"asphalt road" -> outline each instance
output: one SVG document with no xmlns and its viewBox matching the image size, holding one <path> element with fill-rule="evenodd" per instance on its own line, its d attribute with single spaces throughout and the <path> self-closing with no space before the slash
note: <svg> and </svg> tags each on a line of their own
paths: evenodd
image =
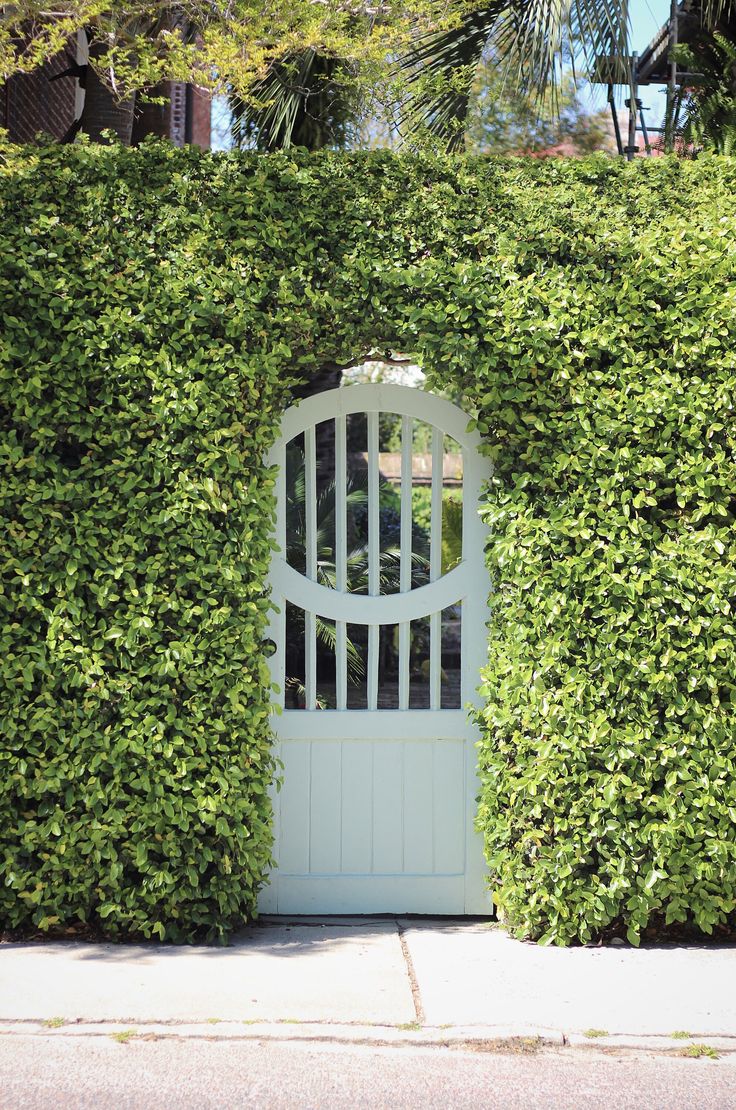
<svg viewBox="0 0 736 1110">
<path fill-rule="evenodd" d="M 419 1108 L 423 1110 L 494 1107 L 506 1110 L 624 1110 L 694 1110 L 732 1110 L 736 1105 L 736 1055 L 715 1060 L 682 1058 L 635 1053 L 605 1054 L 599 1050 L 559 1049 L 518 1054 L 431 1047 L 383 1047 L 240 1040 L 133 1039 L 122 1044 L 109 1037 L 72 1037 L 0 1035 L 0 1110 L 77 1110 L 106 1107 L 122 1110 L 202 1110 L 242 1107 L 306 1110 L 325 1108 Z"/>
</svg>

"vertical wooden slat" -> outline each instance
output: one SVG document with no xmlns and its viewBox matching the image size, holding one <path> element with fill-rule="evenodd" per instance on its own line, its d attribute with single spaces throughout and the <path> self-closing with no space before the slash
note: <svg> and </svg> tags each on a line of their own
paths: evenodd
<svg viewBox="0 0 736 1110">
<path fill-rule="evenodd" d="M 378 428 L 378 411 L 367 412 L 368 454 L 368 594 L 376 597 L 380 592 L 380 545 Z M 379 625 L 370 624 L 368 632 L 367 708 L 371 710 L 377 709 L 379 647 Z"/>
<path fill-rule="evenodd" d="M 441 575 L 442 549 L 442 509 L 444 438 L 441 429 L 433 426 L 432 433 L 431 521 L 430 526 L 430 581 L 436 581 Z M 441 612 L 431 614 L 430 620 L 430 709 L 440 709 L 441 702 Z"/>
<path fill-rule="evenodd" d="M 278 602 L 281 612 L 273 615 L 271 623 L 271 636 L 276 646 L 272 666 L 272 680 L 278 687 L 278 704 L 283 708 L 285 704 L 285 682 L 286 676 L 285 655 L 286 633 L 286 604 L 285 599 L 279 597 Z"/>
<path fill-rule="evenodd" d="M 342 794 L 341 789 L 342 767 L 342 743 L 337 740 L 320 740 L 311 742 L 310 781 L 309 805 L 310 812 L 309 872 L 320 874 L 334 874 L 340 872 L 341 862 Z"/>
<path fill-rule="evenodd" d="M 276 533 L 275 538 L 282 558 L 286 558 L 286 445 L 282 440 L 276 452 L 276 463 L 277 471 L 275 485 L 276 509 Z"/>
<path fill-rule="evenodd" d="M 403 594 L 411 589 L 412 529 L 412 505 L 413 421 L 411 417 L 405 415 L 402 419 L 401 446 L 401 494 L 400 517 L 400 590 Z M 404 710 L 409 708 L 410 644 L 410 622 L 402 622 L 399 626 L 399 709 Z"/>
<path fill-rule="evenodd" d="M 430 709 L 439 709 L 441 705 L 441 636 L 442 628 L 441 624 L 442 616 L 441 610 L 430 615 Z"/>
<path fill-rule="evenodd" d="M 353 740 L 342 744 L 342 775 L 341 872 L 362 875 L 370 874 L 372 870 L 373 792 L 373 742 Z"/>
<path fill-rule="evenodd" d="M 368 663 L 367 686 L 367 709 L 372 710 L 377 709 L 378 689 L 379 636 L 380 625 L 370 624 L 368 628 Z"/>
<path fill-rule="evenodd" d="M 470 557 L 472 538 L 478 525 L 477 506 L 477 490 L 468 488 L 468 470 L 470 458 L 467 448 L 462 448 L 462 484 L 461 501 L 463 506 L 461 552 L 464 561 Z M 472 697 L 477 681 L 477 675 L 469 682 L 467 654 L 468 620 L 467 600 L 463 600 L 460 607 L 460 704 L 463 708 Z"/>
<path fill-rule="evenodd" d="M 403 746 L 400 739 L 391 739 L 373 744 L 372 821 L 373 836 L 372 851 L 374 873 L 399 874 L 403 869 Z"/>
<path fill-rule="evenodd" d="M 432 433 L 432 455 L 431 500 L 430 548 L 430 581 L 435 581 L 441 576 L 442 509 L 444 438 L 441 430 L 433 426 Z"/>
<path fill-rule="evenodd" d="M 316 709 L 316 616 L 313 612 L 305 611 L 305 706 L 307 710 Z"/>
<path fill-rule="evenodd" d="M 432 741 L 406 741 L 403 746 L 405 772 L 403 800 L 404 822 L 403 834 L 404 842 L 404 857 L 403 868 L 406 873 L 421 874 L 431 874 L 433 867 L 433 776 Z"/>
<path fill-rule="evenodd" d="M 447 739 L 435 742 L 433 746 L 433 794 L 435 801 L 432 824 L 434 840 L 433 865 L 436 873 L 462 873 L 464 869 L 465 840 L 463 815 L 464 809 L 465 776 L 464 772 L 465 746 L 463 740 Z"/>
<path fill-rule="evenodd" d="M 315 429 L 313 425 L 304 432 L 305 452 L 305 509 L 306 531 L 306 574 L 309 579 L 316 580 L 317 564 L 317 551 L 316 474 L 316 444 Z"/>
<path fill-rule="evenodd" d="M 412 442 L 413 422 L 411 417 L 403 416 L 402 421 L 401 444 L 401 488 L 400 555 L 400 589 L 402 593 L 411 589 L 412 522 L 412 471 L 413 449 Z"/>
<path fill-rule="evenodd" d="M 283 707 L 285 703 L 285 647 L 286 637 L 285 600 L 281 597 L 273 597 L 274 604 L 278 605 L 280 612 L 272 614 L 270 622 L 270 636 L 276 645 L 271 668 L 272 679 L 279 687 L 279 704 Z M 276 500 L 275 539 L 282 559 L 286 558 L 286 445 L 282 440 L 276 452 L 276 463 L 277 471 L 274 491 Z"/>
<path fill-rule="evenodd" d="M 347 707 L 347 627 L 345 621 L 336 621 L 336 708 L 344 711 Z"/>
<path fill-rule="evenodd" d="M 283 764 L 283 784 L 280 796 L 280 817 L 278 866 L 283 874 L 306 874 L 309 870 L 310 838 L 310 785 L 311 765 L 310 754 L 311 744 L 300 741 L 283 743 L 281 749 Z"/>
<path fill-rule="evenodd" d="M 347 591 L 347 476 L 346 449 L 346 417 L 342 415 L 335 418 L 335 541 L 336 589 L 343 593 Z M 336 621 L 336 708 L 343 711 L 347 706 L 347 637 L 346 622 Z"/>
<path fill-rule="evenodd" d="M 469 458 L 467 449 L 463 448 L 461 452 L 462 466 L 462 483 L 460 491 L 460 497 L 463 508 L 461 542 L 461 556 L 463 560 L 467 559 L 470 548 L 471 536 L 474 526 L 477 526 L 477 506 L 474 502 L 472 492 L 468 491 L 466 477 L 468 468 Z"/>
<path fill-rule="evenodd" d="M 305 510 L 306 532 L 306 577 L 315 582 L 317 577 L 317 525 L 316 502 L 316 444 L 315 429 L 313 425 L 304 432 L 305 454 Z M 316 615 L 311 612 L 305 612 L 305 679 L 306 709 L 313 710 L 316 706 Z"/>
<path fill-rule="evenodd" d="M 368 562 L 369 594 L 375 596 L 379 594 L 380 576 L 379 495 L 378 421 L 378 413 L 374 411 L 367 414 L 368 436 Z"/>
</svg>

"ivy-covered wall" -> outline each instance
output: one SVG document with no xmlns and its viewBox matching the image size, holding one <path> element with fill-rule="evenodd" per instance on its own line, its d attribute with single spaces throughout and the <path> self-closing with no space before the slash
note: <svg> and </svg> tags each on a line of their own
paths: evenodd
<svg viewBox="0 0 736 1110">
<path fill-rule="evenodd" d="M 480 826 L 485 837 L 496 901 L 518 934 L 567 943 L 623 922 L 635 941 L 645 927 L 686 919 L 706 930 L 733 920 L 736 903 L 736 431 L 736 161 L 550 162 L 404 158 L 388 154 L 213 155 L 152 144 L 135 151 L 100 147 L 0 148 L 0 351 L 1 567 L 0 919 L 4 927 L 58 928 L 83 920 L 115 936 L 142 934 L 181 940 L 225 933 L 250 916 L 270 852 L 268 676 L 263 646 L 273 485 L 261 462 L 293 386 L 376 345 L 417 353 L 433 386 L 461 392 L 486 438 L 495 470 L 484 508 L 493 531 L 487 559 L 494 598 L 482 713 Z"/>
</svg>

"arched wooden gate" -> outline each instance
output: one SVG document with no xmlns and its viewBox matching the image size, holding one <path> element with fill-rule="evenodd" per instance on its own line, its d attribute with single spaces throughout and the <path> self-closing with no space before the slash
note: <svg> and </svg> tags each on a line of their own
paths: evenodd
<svg viewBox="0 0 736 1110">
<path fill-rule="evenodd" d="M 284 783 L 275 797 L 275 868 L 259 902 L 262 913 L 373 913 L 482 914 L 490 912 L 480 841 L 473 827 L 477 794 L 475 732 L 464 706 L 473 701 L 485 655 L 488 583 L 483 554 L 486 533 L 477 511 L 479 493 L 489 465 L 478 452 L 479 436 L 467 430 L 468 416 L 446 400 L 416 389 L 384 384 L 347 386 L 309 397 L 287 412 L 269 462 L 278 467 L 276 543 L 271 572 L 272 597 L 279 610 L 272 618 L 271 635 L 276 645 L 271 669 L 284 709 L 274 719 Z M 383 412 L 401 416 L 400 520 L 392 593 L 388 591 L 382 564 L 378 416 Z M 413 430 L 421 422 L 431 445 L 429 550 L 422 584 L 416 583 L 412 520 Z M 348 452 L 348 421 L 365 413 L 365 499 L 360 508 L 366 541 L 364 592 L 356 592 L 349 573 L 355 559 L 348 511 L 356 456 Z M 462 457 L 462 553 L 459 563 L 444 574 L 442 561 L 443 473 L 448 441 Z M 286 707 L 287 612 L 297 616 L 303 664 L 299 690 L 302 708 Z M 452 708 L 448 708 L 443 667 L 443 612 L 452 614 L 459 629 L 459 675 Z M 320 708 L 318 631 L 335 643 L 331 708 Z M 364 645 L 365 673 L 362 708 L 351 708 L 348 658 L 352 643 L 350 630 Z M 426 708 L 416 708 L 413 630 L 422 620 L 429 652 L 420 669 Z M 334 439 L 334 470 L 326 490 L 318 462 L 318 446 L 325 427 Z M 381 673 L 382 644 L 388 642 L 395 664 L 392 676 Z M 318 515 L 326 503 L 334 504 L 327 538 Z M 298 526 L 292 521 L 296 488 L 301 508 Z M 304 550 L 293 558 L 295 530 Z M 292 474 L 287 476 L 287 452 L 292 451 Z M 302 472 L 293 474 L 294 453 Z"/>
</svg>

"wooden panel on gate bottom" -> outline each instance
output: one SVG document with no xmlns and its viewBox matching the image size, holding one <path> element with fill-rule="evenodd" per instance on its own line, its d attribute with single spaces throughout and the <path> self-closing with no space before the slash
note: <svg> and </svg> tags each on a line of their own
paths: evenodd
<svg viewBox="0 0 736 1110">
<path fill-rule="evenodd" d="M 277 847 L 279 875 L 462 875 L 465 864 L 466 807 L 465 802 L 465 739 L 405 740 L 343 740 L 283 741 L 281 748 L 284 786 L 280 796 L 280 841 Z"/>
</svg>

